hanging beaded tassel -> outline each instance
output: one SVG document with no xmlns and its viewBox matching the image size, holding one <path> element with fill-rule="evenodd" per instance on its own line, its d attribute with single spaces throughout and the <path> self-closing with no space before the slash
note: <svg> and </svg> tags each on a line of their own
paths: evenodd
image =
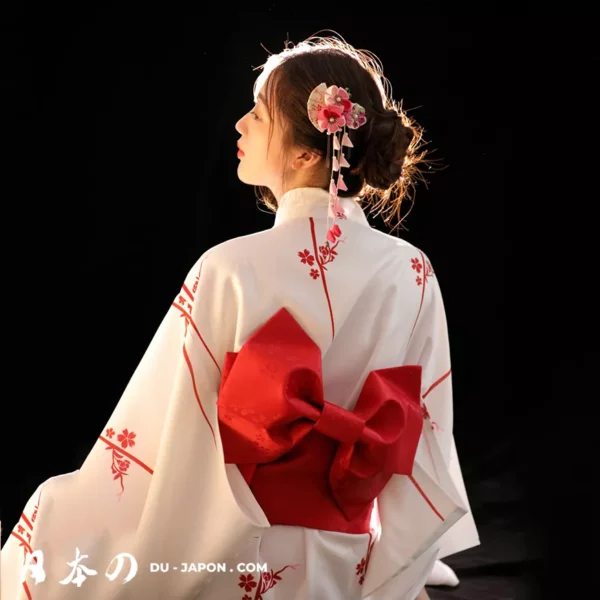
<svg viewBox="0 0 600 600">
<path fill-rule="evenodd" d="M 360 104 L 349 102 L 350 95 L 349 90 L 333 85 L 329 87 L 324 83 L 320 83 L 312 92 L 307 103 L 307 107 L 309 119 L 318 130 L 332 136 L 328 146 L 328 160 L 331 156 L 331 177 L 329 189 L 329 204 L 327 222 L 327 233 L 325 245 L 329 248 L 329 244 L 341 236 L 341 231 L 335 220 L 346 218 L 339 202 L 338 192 L 348 190 L 340 170 L 350 166 L 343 152 L 344 147 L 354 147 L 347 133 L 347 128 L 356 129 L 366 123 L 365 109 Z M 334 223 L 329 226 L 331 217 Z"/>
</svg>

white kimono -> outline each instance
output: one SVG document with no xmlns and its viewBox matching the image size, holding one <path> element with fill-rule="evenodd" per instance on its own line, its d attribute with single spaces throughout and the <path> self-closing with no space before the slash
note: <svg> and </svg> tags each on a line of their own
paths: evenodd
<svg viewBox="0 0 600 600">
<path fill-rule="evenodd" d="M 281 199 L 272 229 L 227 241 L 207 251 L 191 269 L 115 409 L 81 468 L 42 483 L 32 496 L 2 550 L 1 600 L 112 599 L 303 600 L 413 599 L 422 588 L 441 547 L 444 555 L 478 545 L 477 532 L 470 516 L 453 438 L 451 368 L 444 306 L 435 273 L 426 255 L 409 243 L 371 228 L 360 206 L 351 199 L 340 200 L 346 216 L 340 223 L 343 235 L 329 250 L 324 246 L 329 193 L 314 187 L 292 190 Z M 414 461 L 406 473 L 394 473 L 372 503 L 370 531 L 353 533 L 294 525 L 295 513 L 327 522 L 305 498 L 300 482 L 295 509 L 276 497 L 290 497 L 289 487 L 276 486 L 274 507 L 287 513 L 288 524 L 271 524 L 238 465 L 225 461 L 219 401 L 225 363 L 270 323 L 270 343 L 253 342 L 259 361 L 246 383 L 238 381 L 238 393 L 269 403 L 260 377 L 269 377 L 275 363 L 297 358 L 282 322 L 314 344 L 324 399 L 347 416 L 353 410 L 371 371 L 416 365 L 421 375 L 415 395 L 420 431 L 415 440 Z M 402 429 L 402 423 L 388 420 L 387 427 Z M 304 419 L 307 432 L 315 424 Z"/>
</svg>

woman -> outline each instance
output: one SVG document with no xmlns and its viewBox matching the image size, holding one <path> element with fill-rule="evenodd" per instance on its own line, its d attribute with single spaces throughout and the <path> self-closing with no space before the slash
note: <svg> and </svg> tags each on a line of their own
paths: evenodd
<svg viewBox="0 0 600 600">
<path fill-rule="evenodd" d="M 313 39 L 269 58 L 255 85 L 256 106 L 239 121 L 239 179 L 262 189 L 265 202 L 277 211 L 272 229 L 228 241 L 208 250 L 191 270 L 94 448 L 79 471 L 48 480 L 35 492 L 2 551 L 2 598 L 166 599 L 178 598 L 291 600 L 414 599 L 421 593 L 446 534 L 456 552 L 477 543 L 474 528 L 457 540 L 451 528 L 468 510 L 453 442 L 450 357 L 443 301 L 431 263 L 422 251 L 401 240 L 371 229 L 360 205 L 369 194 L 380 198 L 379 209 L 399 216 L 400 203 L 414 181 L 419 160 L 420 131 L 386 95 L 385 82 L 374 59 L 338 41 Z"/>
</svg>

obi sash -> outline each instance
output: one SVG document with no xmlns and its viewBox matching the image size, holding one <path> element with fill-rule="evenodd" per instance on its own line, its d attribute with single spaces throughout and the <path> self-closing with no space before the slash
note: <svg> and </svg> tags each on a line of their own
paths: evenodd
<svg viewBox="0 0 600 600">
<path fill-rule="evenodd" d="M 421 367 L 412 365 L 376 370 L 369 373 L 353 410 L 347 410 L 329 402 L 324 397 L 320 349 L 286 309 L 281 309 L 252 335 L 238 353 L 226 353 L 218 400 L 219 425 L 226 463 L 236 464 L 271 525 L 285 525 L 348 533 L 369 533 L 374 501 L 394 474 L 411 475 L 423 424 L 423 414 L 420 406 Z"/>
</svg>

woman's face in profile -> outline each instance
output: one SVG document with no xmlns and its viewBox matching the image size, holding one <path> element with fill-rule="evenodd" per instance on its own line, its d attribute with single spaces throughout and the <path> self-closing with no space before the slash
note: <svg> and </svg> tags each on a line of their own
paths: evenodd
<svg viewBox="0 0 600 600">
<path fill-rule="evenodd" d="M 255 186 L 265 186 L 273 191 L 281 181 L 284 167 L 283 152 L 283 138 L 281 128 L 277 118 L 271 121 L 264 96 L 260 93 L 253 110 L 249 112 L 236 123 L 236 130 L 241 136 L 238 142 L 238 156 L 239 160 L 238 177 L 244 183 Z"/>
</svg>

